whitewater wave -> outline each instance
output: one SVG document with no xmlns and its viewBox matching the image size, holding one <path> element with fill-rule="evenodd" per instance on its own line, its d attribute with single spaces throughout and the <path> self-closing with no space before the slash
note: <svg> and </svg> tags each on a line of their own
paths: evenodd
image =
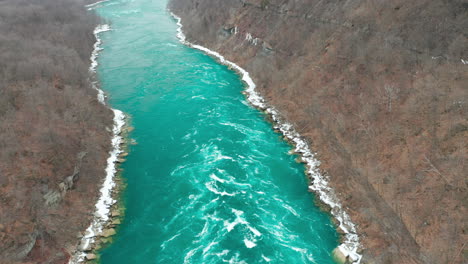
<svg viewBox="0 0 468 264">
<path fill-rule="evenodd" d="M 257 245 L 256 243 L 245 238 L 243 241 L 244 241 L 244 243 L 247 248 L 252 248 L 256 246 Z"/>
<path fill-rule="evenodd" d="M 311 182 L 309 189 L 315 192 L 323 203 L 327 204 L 331 209 L 331 214 L 339 221 L 339 227 L 344 233 L 344 241 L 337 248 L 355 264 L 359 264 L 362 257 L 358 252 L 359 248 L 361 247 L 355 225 L 342 207 L 333 189 L 329 186 L 328 179 L 320 173 L 319 168 L 320 163 L 315 157 L 315 153 L 312 153 L 307 143 L 294 128 L 293 126 L 282 119 L 278 111 L 273 106 L 268 106 L 264 100 L 255 89 L 256 85 L 250 76 L 248 72 L 236 64 L 227 60 L 220 54 L 205 47 L 187 41 L 182 29 L 183 26 L 180 17 L 171 12 L 171 15 L 176 19 L 178 27 L 177 32 L 177 36 L 180 42 L 188 46 L 202 51 L 215 58 L 221 63 L 228 66 L 238 72 L 247 86 L 245 90 L 247 99 L 252 105 L 266 112 L 274 122 L 274 128 L 279 130 L 295 147 L 294 149 L 295 153 L 299 154 L 306 163 L 308 176 Z"/>
<path fill-rule="evenodd" d="M 224 191 L 220 191 L 214 186 L 213 182 L 207 182 L 206 184 L 205 182 L 205 187 L 210 191 L 213 193 L 223 196 L 234 196 L 237 194 L 235 193 L 229 193 Z"/>
<path fill-rule="evenodd" d="M 213 173 L 211 175 L 210 173 L 210 178 L 212 178 L 212 179 L 221 183 L 224 183 L 225 181 L 225 180 L 218 177 Z"/>
</svg>

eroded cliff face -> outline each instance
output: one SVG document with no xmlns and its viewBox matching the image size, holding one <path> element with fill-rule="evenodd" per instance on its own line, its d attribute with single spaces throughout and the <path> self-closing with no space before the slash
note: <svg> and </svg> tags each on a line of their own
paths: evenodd
<svg viewBox="0 0 468 264">
<path fill-rule="evenodd" d="M 336 1 L 302 0 L 298 1 L 268 0 L 171 0 L 168 7 L 181 18 L 188 40 L 219 52 L 251 73 L 261 94 L 284 115 L 311 144 L 322 162 L 322 169 L 330 175 L 330 180 L 358 228 L 365 249 L 363 263 L 465 263 L 467 254 L 467 212 L 466 208 L 467 194 L 466 170 L 468 125 L 468 4 L 464 1 L 436 1 L 428 0 L 406 1 Z"/>
<path fill-rule="evenodd" d="M 96 40 L 92 32 L 99 21 L 93 14 L 87 12 L 82 0 L 2 0 L 0 4 L 0 263 L 67 263 L 71 252 L 78 241 L 78 237 L 89 225 L 93 216 L 99 188 L 105 175 L 105 169 L 110 143 L 113 113 L 98 101 L 96 92 L 91 86 L 89 69 L 91 51 Z"/>
</svg>

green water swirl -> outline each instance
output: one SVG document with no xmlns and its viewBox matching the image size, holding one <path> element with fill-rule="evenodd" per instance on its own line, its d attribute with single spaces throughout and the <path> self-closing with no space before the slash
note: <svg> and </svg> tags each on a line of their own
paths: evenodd
<svg viewBox="0 0 468 264">
<path fill-rule="evenodd" d="M 274 132 L 263 114 L 249 105 L 242 94 L 243 84 L 235 73 L 203 53 L 180 44 L 176 37 L 176 24 L 169 14 L 164 0 L 111 0 L 97 5 L 95 11 L 111 24 L 112 30 L 101 34 L 103 50 L 100 54 L 98 72 L 102 87 L 109 95 L 109 104 L 131 115 L 135 129 L 130 136 L 137 141 L 123 167 L 123 176 L 128 184 L 122 198 L 126 209 L 124 221 L 119 227 L 113 243 L 101 250 L 101 262 L 113 264 L 126 263 L 315 263 L 321 264 L 332 263 L 331 252 L 338 244 L 339 237 L 328 215 L 314 205 L 314 195 L 308 192 L 304 166 L 295 162 L 296 157 L 287 154 L 291 147 Z"/>
</svg>

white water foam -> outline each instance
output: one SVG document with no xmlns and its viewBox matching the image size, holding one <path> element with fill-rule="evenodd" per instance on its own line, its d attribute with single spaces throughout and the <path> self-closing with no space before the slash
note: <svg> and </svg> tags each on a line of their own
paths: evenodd
<svg viewBox="0 0 468 264">
<path fill-rule="evenodd" d="M 243 241 L 246 247 L 248 248 L 252 248 L 256 246 L 256 237 L 258 237 L 262 236 L 262 233 L 257 230 L 256 228 L 252 227 L 248 221 L 243 217 L 244 212 L 240 210 L 237 210 L 233 208 L 231 208 L 231 210 L 234 214 L 236 218 L 233 222 L 230 222 L 226 220 L 224 220 L 224 225 L 228 233 L 229 232 L 230 232 L 239 224 L 243 225 L 248 228 L 253 235 L 247 234 L 245 235 L 249 237 L 244 237 Z"/>
<path fill-rule="evenodd" d="M 271 259 L 267 257 L 262 254 L 261 257 L 267 262 L 271 262 Z"/>
<path fill-rule="evenodd" d="M 125 123 L 125 116 L 122 111 L 110 108 L 114 114 L 114 123 L 112 132 L 113 134 L 111 141 L 112 146 L 107 160 L 106 175 L 102 186 L 100 190 L 100 196 L 96 204 L 96 210 L 92 222 L 86 231 L 80 242 L 80 245 L 77 251 L 73 253 L 68 264 L 82 263 L 85 259 L 85 251 L 90 249 L 95 240 L 96 236 L 100 234 L 103 230 L 104 225 L 110 218 L 110 207 L 117 201 L 112 198 L 112 191 L 115 186 L 114 178 L 116 171 L 116 163 L 119 155 L 122 151 L 120 147 L 123 139 L 120 135 L 122 128 Z M 98 25 L 94 31 L 96 42 L 90 59 L 91 63 L 89 70 L 91 74 L 95 75 L 97 64 L 98 66 L 97 58 L 99 51 L 103 49 L 100 48 L 101 41 L 98 35 L 102 32 L 109 31 L 110 29 L 109 25 Z M 98 91 L 98 100 L 105 106 L 105 99 L 104 92 L 98 88 L 97 80 L 92 82 L 92 87 Z"/>
<path fill-rule="evenodd" d="M 219 253 L 215 253 L 216 256 L 220 257 L 226 255 L 231 251 L 228 250 L 223 250 L 223 251 Z"/>
<path fill-rule="evenodd" d="M 218 177 L 213 173 L 211 175 L 210 173 L 210 178 L 212 178 L 212 179 L 221 183 L 224 183 L 225 181 L 225 180 Z"/>
<path fill-rule="evenodd" d="M 199 246 L 191 250 L 186 254 L 184 258 L 184 262 L 182 263 L 186 264 L 190 264 L 192 263 L 191 259 L 194 254 L 200 249 L 204 246 L 203 245 L 199 245 Z"/>
<path fill-rule="evenodd" d="M 214 182 L 207 182 L 206 184 L 205 182 L 205 187 L 210 191 L 216 194 L 223 196 L 234 196 L 237 194 L 235 193 L 230 193 L 223 191 L 222 192 L 216 189 L 216 188 L 213 183 Z"/>
<path fill-rule="evenodd" d="M 181 233 L 177 233 L 177 234 L 173 236 L 167 240 L 162 243 L 160 247 L 163 249 L 165 249 L 167 244 L 173 240 L 181 235 Z"/>
<path fill-rule="evenodd" d="M 220 242 L 212 241 L 208 246 L 203 249 L 202 254 L 205 255 L 206 255 L 207 251 L 208 253 L 210 249 L 214 246 L 218 244 L 220 244 L 218 243 Z"/>
<path fill-rule="evenodd" d="M 257 244 L 254 242 L 247 239 L 245 239 L 243 240 L 246 247 L 248 248 L 252 248 L 256 246 Z"/>
<path fill-rule="evenodd" d="M 90 4 L 86 5 L 85 7 L 89 9 L 87 10 L 91 10 L 95 8 L 100 4 L 106 2 L 110 1 L 108 0 L 103 0 Z"/>
<path fill-rule="evenodd" d="M 359 248 L 361 247 L 355 225 L 342 207 L 333 189 L 329 186 L 328 179 L 320 173 L 319 167 L 320 163 L 315 157 L 315 153 L 312 153 L 306 141 L 295 130 L 292 125 L 283 120 L 280 116 L 279 112 L 272 106 L 268 106 L 263 98 L 255 90 L 256 86 L 248 72 L 236 64 L 227 60 L 220 54 L 200 45 L 193 44 L 187 41 L 182 29 L 183 26 L 180 17 L 171 12 L 171 14 L 177 21 L 178 28 L 177 31 L 177 36 L 182 43 L 188 46 L 202 51 L 211 56 L 216 58 L 219 62 L 230 67 L 236 71 L 241 75 L 242 79 L 247 85 L 245 92 L 248 100 L 252 105 L 266 112 L 274 122 L 274 128 L 279 130 L 295 147 L 294 151 L 302 157 L 306 164 L 308 176 L 311 182 L 309 189 L 315 192 L 323 203 L 327 204 L 331 209 L 331 214 L 339 221 L 339 227 L 344 233 L 344 241 L 338 248 L 352 263 L 359 264 L 363 255 L 358 253 Z"/>
</svg>

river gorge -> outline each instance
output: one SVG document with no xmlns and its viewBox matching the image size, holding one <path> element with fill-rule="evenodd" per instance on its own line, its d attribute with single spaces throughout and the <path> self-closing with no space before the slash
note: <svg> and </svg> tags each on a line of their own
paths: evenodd
<svg viewBox="0 0 468 264">
<path fill-rule="evenodd" d="M 333 263 L 332 252 L 339 244 L 340 237 L 329 215 L 315 204 L 315 196 L 308 191 L 304 164 L 296 162 L 298 156 L 290 154 L 291 146 L 272 127 L 267 115 L 251 106 L 242 93 L 246 86 L 234 71 L 203 53 L 180 43 L 176 36 L 177 24 L 166 8 L 166 1 L 137 0 L 138 1 L 118 0 L 99 3 L 91 7 L 110 25 L 110 30 L 99 35 L 102 42 L 97 71 L 103 90 L 107 93 L 109 104 L 129 115 L 134 130 L 129 136 L 138 143 L 129 147 L 129 156 L 122 166 L 126 187 L 121 197 L 125 210 L 125 216 L 111 243 L 99 251 L 101 263 L 323 263 Z"/>
</svg>

